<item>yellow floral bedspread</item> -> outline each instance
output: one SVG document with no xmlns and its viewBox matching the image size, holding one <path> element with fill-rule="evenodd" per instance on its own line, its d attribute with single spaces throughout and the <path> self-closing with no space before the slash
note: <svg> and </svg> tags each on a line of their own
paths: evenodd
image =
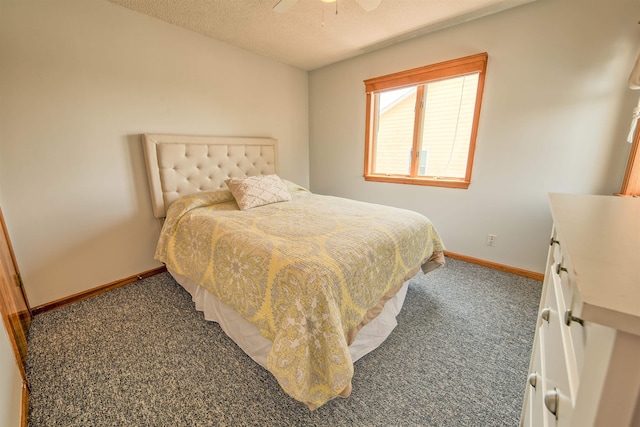
<svg viewBox="0 0 640 427">
<path fill-rule="evenodd" d="M 265 365 L 289 395 L 314 409 L 339 395 L 349 395 L 353 368 L 345 335 L 362 321 L 364 316 L 389 291 L 403 282 L 408 273 L 421 265 L 425 270 L 429 257 L 445 248 L 434 227 L 426 217 L 411 211 L 334 197 L 315 195 L 302 188 L 288 183 L 294 200 L 240 211 L 228 189 L 200 193 L 178 199 L 169 208 L 157 248 L 156 259 L 165 263 L 169 269 L 198 283 L 259 328 L 261 334 L 274 343 Z"/>
</svg>

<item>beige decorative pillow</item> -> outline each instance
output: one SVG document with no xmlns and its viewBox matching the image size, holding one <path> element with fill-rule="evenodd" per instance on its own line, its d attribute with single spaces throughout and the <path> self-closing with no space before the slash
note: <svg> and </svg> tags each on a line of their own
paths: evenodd
<svg viewBox="0 0 640 427">
<path fill-rule="evenodd" d="M 264 175 L 239 178 L 230 178 L 225 181 L 241 210 L 247 210 L 256 207 L 273 203 L 285 201 L 290 201 L 292 197 L 286 186 L 280 178 L 275 173 L 270 175 Z"/>
</svg>

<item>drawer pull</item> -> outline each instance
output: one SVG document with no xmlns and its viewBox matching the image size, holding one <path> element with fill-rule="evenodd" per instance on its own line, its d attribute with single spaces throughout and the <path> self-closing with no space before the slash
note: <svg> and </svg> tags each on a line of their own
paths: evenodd
<svg viewBox="0 0 640 427">
<path fill-rule="evenodd" d="M 537 382 L 537 377 L 538 377 L 536 372 L 532 372 L 528 377 L 528 381 L 530 385 L 534 388 L 536 388 Z"/>
<path fill-rule="evenodd" d="M 569 271 L 560 264 L 557 264 L 556 269 L 556 274 L 559 275 L 562 271 L 566 272 Z"/>
<path fill-rule="evenodd" d="M 584 326 L 584 321 L 580 318 L 573 316 L 571 310 L 566 310 L 564 316 L 565 325 L 570 326 L 572 322 L 574 322 L 578 323 L 582 326 Z"/>
<path fill-rule="evenodd" d="M 540 316 L 544 321 L 549 322 L 550 315 L 550 311 L 551 311 L 550 307 L 546 307 L 541 311 Z"/>
<path fill-rule="evenodd" d="M 544 403 L 546 407 L 557 419 L 558 415 L 557 415 L 559 399 L 559 394 L 556 387 L 554 389 L 546 392 L 544 396 Z"/>
<path fill-rule="evenodd" d="M 558 244 L 560 244 L 560 241 L 557 240 L 552 237 L 551 236 L 550 242 L 550 246 L 552 246 L 557 243 Z"/>
</svg>

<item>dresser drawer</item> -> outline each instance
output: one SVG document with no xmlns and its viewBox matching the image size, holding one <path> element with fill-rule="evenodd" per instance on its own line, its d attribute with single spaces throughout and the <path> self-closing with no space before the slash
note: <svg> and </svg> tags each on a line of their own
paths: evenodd
<svg viewBox="0 0 640 427">
<path fill-rule="evenodd" d="M 575 277 L 568 261 L 563 261 L 563 264 L 556 264 L 550 274 L 551 276 L 549 293 L 554 293 L 556 298 L 556 304 L 562 338 L 567 360 L 567 368 L 569 380 L 572 391 L 577 390 L 579 380 L 579 376 L 584 360 L 585 330 L 580 322 L 579 316 L 582 310 L 582 302 L 578 291 L 577 293 Z M 567 271 L 560 269 L 560 274 L 556 274 L 558 270 L 557 266 L 568 265 Z M 571 318 L 579 318 L 573 322 Z"/>
<path fill-rule="evenodd" d="M 553 227 L 552 234 L 550 239 L 550 243 L 551 249 L 550 251 L 552 256 L 551 257 L 550 264 L 556 264 L 561 263 L 562 260 L 561 243 L 559 239 L 557 228 Z"/>
<path fill-rule="evenodd" d="M 572 294 L 572 300 L 570 304 L 566 309 L 563 315 L 563 327 L 566 337 L 566 351 L 573 354 L 573 363 L 569 364 L 568 368 L 572 390 L 576 390 L 579 385 L 579 380 L 584 363 L 585 348 L 586 342 L 586 330 L 582 323 L 581 315 L 582 309 L 582 301 L 578 292 Z M 578 318 L 573 321 L 572 318 Z"/>
<path fill-rule="evenodd" d="M 541 355 L 545 350 L 540 346 L 541 342 L 538 338 L 533 345 L 531 359 L 530 372 L 527 378 L 526 391 L 526 397 L 520 427 L 538 427 L 543 426 L 544 414 L 543 397 L 544 391 L 544 370 L 541 361 Z"/>
<path fill-rule="evenodd" d="M 542 369 L 544 394 L 554 391 L 558 393 L 557 418 L 558 422 L 570 416 L 573 410 L 572 391 L 569 369 L 575 366 L 575 359 L 573 353 L 567 350 L 568 330 L 564 323 L 563 316 L 558 299 L 559 290 L 554 282 L 550 280 L 543 311 L 546 320 L 543 321 L 539 331 Z M 545 408 L 545 418 L 549 426 L 564 425 L 561 423 L 556 423 L 556 417 Z"/>
<path fill-rule="evenodd" d="M 557 289 L 558 297 L 558 303 L 561 312 L 570 307 L 571 303 L 576 287 L 572 269 L 569 259 L 563 253 L 560 245 L 555 245 L 554 251 L 553 262 L 550 273 L 552 275 L 553 281 Z"/>
</svg>

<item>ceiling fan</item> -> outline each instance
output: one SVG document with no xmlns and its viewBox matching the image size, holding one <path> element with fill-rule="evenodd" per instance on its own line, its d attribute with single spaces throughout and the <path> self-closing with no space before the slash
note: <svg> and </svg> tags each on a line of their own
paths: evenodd
<svg viewBox="0 0 640 427">
<path fill-rule="evenodd" d="M 298 2 L 298 0 L 280 0 L 273 8 L 274 12 L 283 13 L 287 12 L 290 8 Z M 354 0 L 361 8 L 367 12 L 372 11 L 378 7 L 382 0 Z M 333 3 L 337 0 L 320 0 L 321 2 L 326 3 Z"/>
</svg>

